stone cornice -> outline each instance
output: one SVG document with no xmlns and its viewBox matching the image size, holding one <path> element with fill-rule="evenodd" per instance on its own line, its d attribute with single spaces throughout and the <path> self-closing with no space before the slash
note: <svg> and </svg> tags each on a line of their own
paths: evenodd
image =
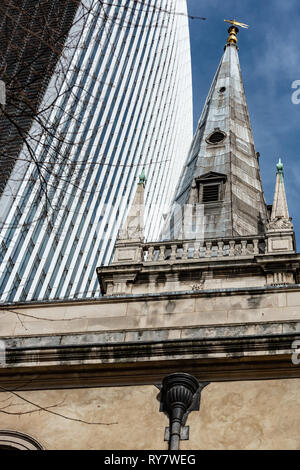
<svg viewBox="0 0 300 470">
<path fill-rule="evenodd" d="M 259 254 L 250 256 L 216 257 L 197 259 L 165 260 L 149 261 L 142 263 L 129 264 L 123 263 L 115 264 L 105 267 L 101 267 L 97 268 L 97 274 L 103 295 L 111 294 L 111 286 L 119 286 L 120 294 L 126 292 L 126 285 L 129 283 L 146 283 L 145 276 L 160 274 L 165 274 L 175 278 L 178 274 L 194 272 L 204 272 L 208 271 L 216 273 L 226 274 L 230 277 L 232 274 L 245 275 L 265 276 L 266 272 L 275 273 L 279 271 L 283 273 L 292 273 L 292 279 L 289 279 L 289 283 L 294 283 L 298 276 L 300 265 L 300 255 L 293 253 L 278 253 L 274 254 Z M 127 283 L 124 275 L 129 278 Z"/>
<path fill-rule="evenodd" d="M 5 310 L 43 307 L 46 308 L 64 306 L 98 304 L 126 302 L 137 301 L 137 300 L 146 301 L 155 299 L 158 300 L 168 300 L 171 298 L 194 298 L 210 296 L 237 295 L 253 295 L 253 294 L 257 295 L 274 292 L 285 292 L 300 291 L 300 284 L 288 284 L 284 285 L 270 285 L 254 287 L 224 288 L 215 289 L 187 290 L 172 292 L 144 293 L 140 294 L 128 294 L 105 296 L 97 298 L 89 299 L 59 300 L 43 301 L 45 302 L 33 301 L 21 303 L 6 303 L 0 304 L 0 310 Z"/>
<path fill-rule="evenodd" d="M 300 367 L 292 364 L 293 342 L 300 339 L 300 322 L 276 322 L 244 325 L 231 325 L 215 327 L 198 327 L 176 329 L 179 335 L 178 339 L 167 339 L 171 330 L 151 330 L 125 332 L 114 332 L 114 340 L 107 332 L 95 334 L 60 335 L 49 337 L 10 338 L 7 342 L 7 366 L 0 368 L 1 386 L 5 388 L 33 389 L 42 388 L 72 387 L 114 385 L 153 384 L 159 383 L 166 371 L 171 372 L 179 368 L 188 373 L 192 371 L 201 381 L 248 380 L 260 378 L 268 379 L 300 377 Z M 176 336 L 173 329 L 171 337 Z"/>
</svg>

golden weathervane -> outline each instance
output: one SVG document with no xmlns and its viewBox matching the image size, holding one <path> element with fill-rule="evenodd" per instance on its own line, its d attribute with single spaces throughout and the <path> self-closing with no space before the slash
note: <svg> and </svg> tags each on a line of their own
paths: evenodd
<svg viewBox="0 0 300 470">
<path fill-rule="evenodd" d="M 229 36 L 227 40 L 227 44 L 232 44 L 230 43 L 237 44 L 237 34 L 239 30 L 237 26 L 247 29 L 250 27 L 248 25 L 234 20 L 223 20 L 226 22 L 231 24 L 231 26 L 228 31 L 229 32 Z"/>
</svg>

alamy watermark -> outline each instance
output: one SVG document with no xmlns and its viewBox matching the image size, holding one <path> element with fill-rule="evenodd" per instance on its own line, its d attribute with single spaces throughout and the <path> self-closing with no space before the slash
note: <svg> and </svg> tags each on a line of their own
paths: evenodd
<svg viewBox="0 0 300 470">
<path fill-rule="evenodd" d="M 0 341 L 0 367 L 4 367 L 6 363 L 6 346 L 5 341 L 1 340 Z"/>
<path fill-rule="evenodd" d="M 292 94 L 291 100 L 293 104 L 300 104 L 300 80 L 296 80 L 292 83 L 291 87 L 292 89 L 296 89 L 295 90 Z"/>
</svg>

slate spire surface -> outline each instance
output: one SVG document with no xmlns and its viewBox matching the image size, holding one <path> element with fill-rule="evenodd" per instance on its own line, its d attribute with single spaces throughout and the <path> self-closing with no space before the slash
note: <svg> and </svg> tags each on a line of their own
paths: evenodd
<svg viewBox="0 0 300 470">
<path fill-rule="evenodd" d="M 264 234 L 267 221 L 267 210 L 261 181 L 258 155 L 255 149 L 252 131 L 241 72 L 237 45 L 229 40 L 208 94 L 200 120 L 190 148 L 186 164 L 177 187 L 174 203 L 161 239 L 172 239 L 193 238 L 190 219 L 191 214 L 196 214 L 196 226 L 197 237 L 210 238 L 221 238 Z M 236 35 L 239 29 L 234 27 Z"/>
</svg>

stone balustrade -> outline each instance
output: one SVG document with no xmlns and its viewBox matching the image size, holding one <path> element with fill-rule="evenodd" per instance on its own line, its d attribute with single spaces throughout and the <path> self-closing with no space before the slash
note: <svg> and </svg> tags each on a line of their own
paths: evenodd
<svg viewBox="0 0 300 470">
<path fill-rule="evenodd" d="M 143 244 L 143 260 L 148 263 L 168 261 L 169 262 L 179 260 L 183 261 L 188 260 L 210 259 L 214 258 L 218 259 L 223 258 L 245 257 L 250 258 L 266 252 L 266 244 L 264 238 L 256 237 L 250 238 L 242 237 L 244 238 L 207 240 L 201 241 L 191 240 L 149 243 Z"/>
</svg>

